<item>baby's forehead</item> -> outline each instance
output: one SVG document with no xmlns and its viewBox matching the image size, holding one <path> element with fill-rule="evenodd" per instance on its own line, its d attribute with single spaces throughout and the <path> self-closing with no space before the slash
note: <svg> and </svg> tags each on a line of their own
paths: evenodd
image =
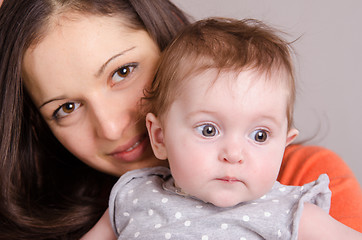
<svg viewBox="0 0 362 240">
<path fill-rule="evenodd" d="M 228 85 L 232 88 L 237 84 L 244 84 L 252 86 L 254 84 L 260 81 L 264 84 L 270 87 L 274 86 L 281 87 L 285 87 L 289 85 L 290 77 L 286 70 L 280 69 L 271 69 L 267 71 L 261 71 L 257 69 L 251 69 L 247 68 L 243 69 L 225 69 L 212 68 L 208 69 L 197 69 L 190 72 L 188 76 L 183 79 L 184 85 L 198 85 L 210 88 L 220 84 L 224 85 Z"/>
<path fill-rule="evenodd" d="M 178 108 L 186 112 L 217 113 L 218 116 L 232 116 L 240 118 L 248 116 L 255 118 L 261 115 L 265 115 L 266 112 L 274 114 L 278 116 L 286 116 L 286 110 L 288 103 L 288 98 L 289 94 L 285 87 L 280 87 L 264 79 L 255 80 L 254 75 L 248 72 L 234 73 L 236 72 L 224 72 L 216 75 L 215 71 L 208 71 L 200 74 L 189 80 L 180 94 L 179 97 L 175 97 L 174 102 Z"/>
<path fill-rule="evenodd" d="M 224 101 L 230 101 L 237 102 L 240 104 L 261 99 L 267 100 L 267 99 L 271 100 L 277 96 L 281 96 L 281 102 L 289 102 L 289 98 L 290 92 L 287 84 L 283 83 L 276 74 L 269 76 L 265 74 L 258 74 L 251 70 L 245 71 L 220 71 L 217 69 L 209 69 L 191 75 L 185 80 L 184 84 L 179 86 L 177 93 L 173 98 L 172 102 L 179 100 L 188 102 L 201 101 L 205 106 L 211 104 L 225 104 Z"/>
</svg>

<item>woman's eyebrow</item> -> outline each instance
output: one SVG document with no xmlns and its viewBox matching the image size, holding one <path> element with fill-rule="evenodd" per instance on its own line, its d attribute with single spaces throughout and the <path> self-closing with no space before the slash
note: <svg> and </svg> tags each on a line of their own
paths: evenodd
<svg viewBox="0 0 362 240">
<path fill-rule="evenodd" d="M 38 108 L 39 109 L 46 105 L 47 104 L 54 101 L 57 101 L 65 99 L 65 97 L 64 96 L 60 96 L 55 98 L 54 98 L 47 101 L 40 105 Z"/>
<path fill-rule="evenodd" d="M 134 47 L 136 46 L 132 47 L 121 52 L 111 57 L 103 64 L 95 75 L 97 77 L 99 77 L 104 71 L 104 70 L 108 64 L 116 58 L 124 54 L 129 51 L 133 50 L 133 49 L 137 47 Z"/>
</svg>

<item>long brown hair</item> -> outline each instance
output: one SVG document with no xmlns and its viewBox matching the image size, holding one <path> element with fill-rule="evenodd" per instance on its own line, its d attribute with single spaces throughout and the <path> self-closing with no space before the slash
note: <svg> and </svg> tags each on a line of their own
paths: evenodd
<svg viewBox="0 0 362 240">
<path fill-rule="evenodd" d="M 162 51 L 170 41 L 183 26 L 188 24 L 188 20 L 184 13 L 168 0 L 9 0 L 4 0 L 0 10 L 0 164 L 0 239 L 78 239 L 93 226 L 108 206 L 108 195 L 112 186 L 116 179 L 111 176 L 98 172 L 79 161 L 61 145 L 53 135 L 24 88 L 21 77 L 22 61 L 23 54 L 29 46 L 37 43 L 46 33 L 47 22 L 55 10 L 73 10 L 81 13 L 118 16 L 125 18 L 128 24 L 134 28 L 145 29 L 159 46 Z"/>
</svg>

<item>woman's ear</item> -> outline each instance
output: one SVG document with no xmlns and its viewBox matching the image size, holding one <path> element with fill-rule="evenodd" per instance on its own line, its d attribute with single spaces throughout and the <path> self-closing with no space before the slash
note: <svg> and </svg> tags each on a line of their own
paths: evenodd
<svg viewBox="0 0 362 240">
<path fill-rule="evenodd" d="M 286 145 L 287 146 L 292 143 L 299 134 L 299 131 L 297 129 L 293 128 L 291 128 L 288 132 L 287 134 Z"/>
<path fill-rule="evenodd" d="M 153 113 L 148 113 L 146 116 L 146 124 L 148 131 L 149 136 L 151 145 L 154 153 L 157 158 L 163 160 L 167 159 L 167 153 L 166 148 L 164 142 L 163 134 L 163 130 L 159 120 Z"/>
</svg>

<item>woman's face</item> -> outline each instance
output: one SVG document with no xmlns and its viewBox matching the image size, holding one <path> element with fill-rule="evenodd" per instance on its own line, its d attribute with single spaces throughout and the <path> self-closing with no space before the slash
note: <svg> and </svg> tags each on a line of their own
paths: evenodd
<svg viewBox="0 0 362 240">
<path fill-rule="evenodd" d="M 25 85 L 37 107 L 59 141 L 71 152 L 82 161 L 92 167 L 103 172 L 119 176 L 127 171 L 143 167 L 159 165 L 160 161 L 153 156 L 146 133 L 144 118 L 139 117 L 139 101 L 142 96 L 145 85 L 149 84 L 153 77 L 160 52 L 158 47 L 145 31 L 129 29 L 118 17 L 91 16 L 67 14 L 51 24 L 45 37 L 36 45 L 26 51 L 23 61 L 23 74 Z"/>
</svg>

